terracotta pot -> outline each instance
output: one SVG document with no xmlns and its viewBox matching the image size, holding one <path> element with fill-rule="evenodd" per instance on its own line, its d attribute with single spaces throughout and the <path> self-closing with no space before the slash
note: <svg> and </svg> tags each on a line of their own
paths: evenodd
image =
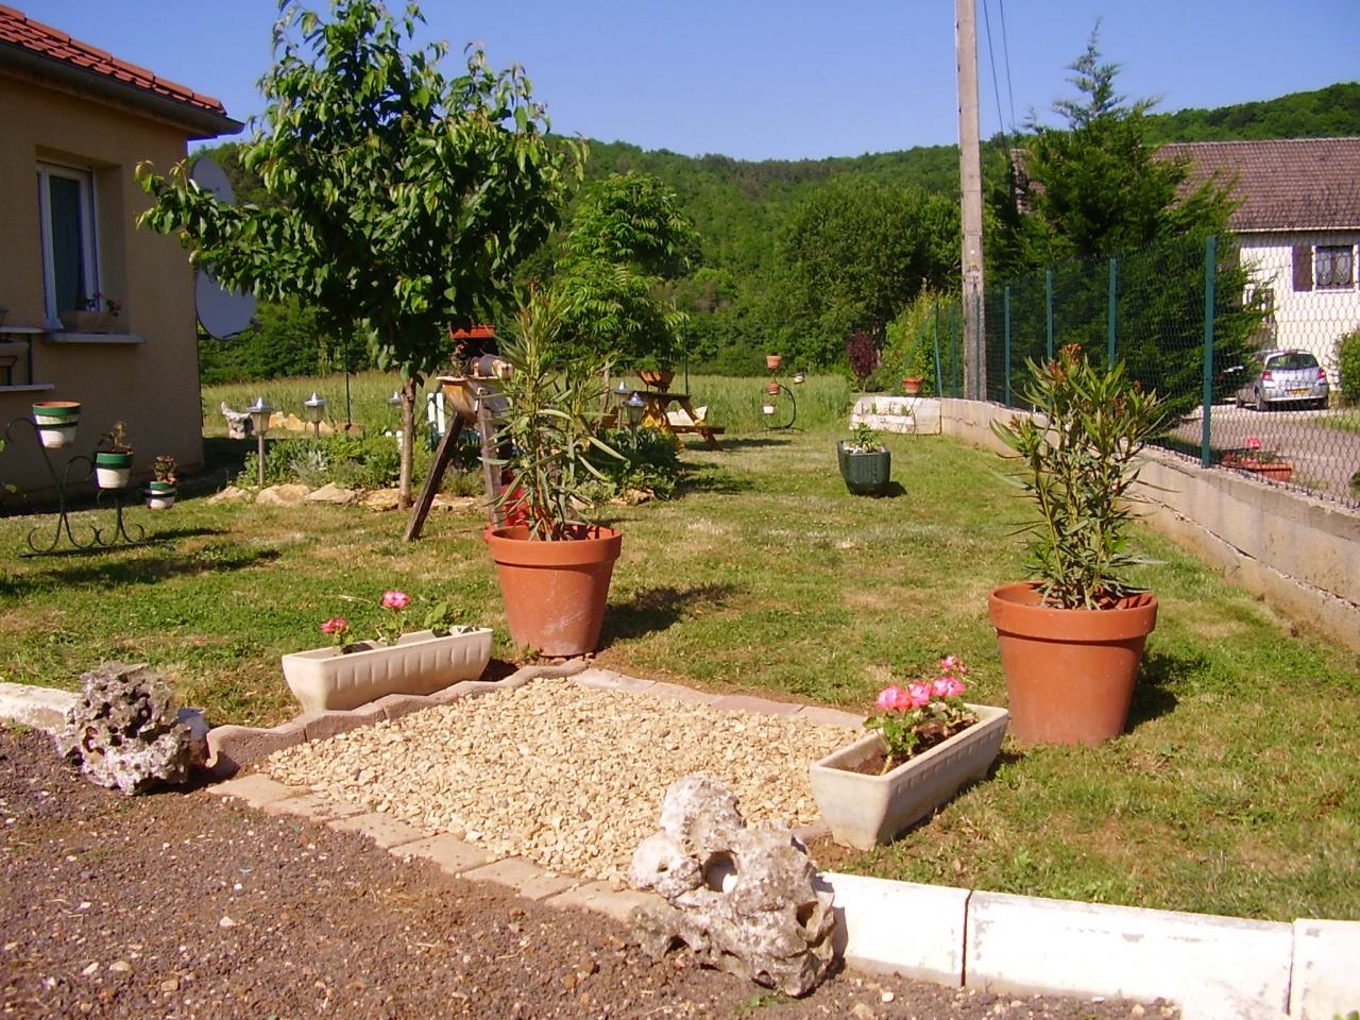
<svg viewBox="0 0 1360 1020">
<path fill-rule="evenodd" d="M 766 354 L 766 361 L 767 369 L 771 371 L 776 371 L 782 366 L 782 355 L 776 354 Z"/>
<path fill-rule="evenodd" d="M 904 378 L 903 383 L 904 389 L 904 393 L 909 396 L 920 395 L 923 379 L 915 376 Z"/>
<path fill-rule="evenodd" d="M 649 388 L 662 392 L 667 392 L 670 385 L 674 378 L 675 373 L 670 370 L 639 370 L 638 374 L 641 381 Z"/>
<path fill-rule="evenodd" d="M 766 393 L 772 396 L 778 396 L 781 390 L 781 385 L 777 382 L 771 382 L 766 385 Z"/>
<path fill-rule="evenodd" d="M 615 530 L 603 527 L 589 527 L 582 538 L 562 541 L 530 541 L 528 528 L 522 525 L 497 529 L 488 528 L 484 534 L 496 566 L 512 641 L 518 647 L 535 649 L 545 656 L 568 657 L 594 651 L 599 642 L 613 568 L 621 548 L 622 535 Z"/>
<path fill-rule="evenodd" d="M 1021 744 L 1083 744 L 1095 746 L 1122 733 L 1147 636 L 1155 628 L 1158 601 L 1150 592 L 1129 596 L 1116 608 L 1105 610 L 1062 609 L 1043 606 L 1032 583 L 1001 586 L 989 595 L 989 615 L 996 630 L 1011 713 L 1011 732 Z"/>
<path fill-rule="evenodd" d="M 853 772 L 852 767 L 885 748 L 879 734 L 873 732 L 809 766 L 811 785 L 824 821 L 831 828 L 833 841 L 863 850 L 891 842 L 894 837 L 953 797 L 964 784 L 985 777 L 999 750 L 1007 727 L 1008 711 L 996 707 L 969 705 L 979 721 L 880 776 Z"/>
<path fill-rule="evenodd" d="M 1293 467 L 1292 463 L 1280 461 L 1267 463 L 1244 462 L 1233 465 L 1239 469 L 1279 482 L 1289 482 L 1292 476 Z"/>
</svg>

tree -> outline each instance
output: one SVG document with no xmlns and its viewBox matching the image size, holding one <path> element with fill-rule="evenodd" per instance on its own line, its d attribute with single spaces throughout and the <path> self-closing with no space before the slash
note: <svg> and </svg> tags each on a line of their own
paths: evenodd
<svg viewBox="0 0 1360 1020">
<path fill-rule="evenodd" d="M 785 351 L 807 366 L 826 366 L 841 358 L 848 335 L 861 329 L 880 339 L 887 324 L 924 286 L 944 287 L 957 263 L 958 211 L 953 201 L 912 188 L 879 184 L 867 179 L 841 176 L 820 187 L 791 210 L 781 237 L 780 252 L 785 275 L 783 294 L 788 332 L 784 339 Z"/>
<path fill-rule="evenodd" d="M 601 358 L 622 358 L 630 363 L 652 362 L 663 368 L 673 364 L 681 349 L 681 331 L 688 317 L 677 310 L 666 285 L 689 270 L 698 257 L 699 238 L 689 220 L 680 211 L 673 191 L 645 173 L 613 174 L 590 185 L 575 208 L 563 243 L 555 285 L 567 297 L 563 335 L 573 346 Z"/>
<path fill-rule="evenodd" d="M 548 144 L 548 120 L 521 68 L 492 72 L 479 47 L 466 50 L 466 73 L 449 79 L 439 69 L 446 45 L 410 50 L 421 12 L 414 3 L 395 21 L 379 0 L 330 0 L 330 21 L 298 5 L 287 6 L 274 29 L 274 66 L 260 84 L 267 103 L 263 126 L 244 147 L 243 164 L 257 175 L 276 204 L 227 207 L 189 181 L 182 163 L 163 178 L 146 165 L 138 167 L 139 181 L 156 202 L 139 221 L 160 233 L 178 231 L 194 262 L 211 266 L 222 283 L 275 301 L 294 294 L 316 310 L 321 328 L 334 337 L 365 331 L 379 368 L 401 371 L 403 432 L 413 437 L 416 396 L 424 377 L 440 368 L 450 355 L 448 330 L 490 319 L 508 294 L 513 270 L 554 227 L 567 176 L 581 167 L 582 149 L 574 143 Z M 413 443 L 401 450 L 401 505 L 409 505 Z"/>
</svg>

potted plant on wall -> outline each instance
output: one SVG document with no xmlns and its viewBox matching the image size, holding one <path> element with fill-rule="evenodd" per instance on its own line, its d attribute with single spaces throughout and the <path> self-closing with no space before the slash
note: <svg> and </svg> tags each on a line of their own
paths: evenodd
<svg viewBox="0 0 1360 1020">
<path fill-rule="evenodd" d="M 891 454 L 882 443 L 877 432 L 865 422 L 861 422 L 854 427 L 850 441 L 840 440 L 837 445 L 838 462 L 841 474 L 849 491 L 857 495 L 880 495 L 887 491 L 891 480 Z"/>
<path fill-rule="evenodd" d="M 1124 577 L 1128 568 L 1141 561 L 1126 551 L 1126 530 L 1131 521 L 1139 454 L 1147 441 L 1163 427 L 1165 418 L 1156 394 L 1126 380 L 1122 362 L 1103 369 L 1091 364 L 1079 346 L 1064 347 L 1056 360 L 1041 367 L 1030 362 L 1031 381 L 1021 397 L 1036 413 L 992 424 L 996 434 L 1022 463 L 1023 473 L 1016 483 L 1033 499 L 1039 514 L 1031 547 L 1033 582 L 1001 586 L 989 595 L 990 620 L 997 633 L 1015 737 L 1022 743 L 1096 744 L 1119 734 L 1124 726 L 1146 638 L 1155 626 L 1158 603 L 1153 593 L 1132 587 Z"/>
<path fill-rule="evenodd" d="M 72 332 L 93 333 L 113 333 L 117 318 L 122 309 L 122 303 L 97 292 L 92 295 L 81 298 L 77 309 L 60 312 L 59 317 L 64 327 Z"/>
<path fill-rule="evenodd" d="M 513 643 L 557 658 L 593 651 L 598 645 L 613 568 L 622 546 L 618 531 L 586 522 L 582 511 L 590 505 L 589 486 L 603 477 L 589 460 L 592 449 L 606 456 L 622 457 L 596 436 L 604 396 L 603 367 L 587 353 L 573 353 L 559 339 L 571 302 L 561 291 L 535 289 L 522 304 L 500 354 L 511 366 L 502 382 L 503 406 L 498 413 L 497 442 L 506 452 L 502 461 L 507 478 L 498 500 L 507 526 L 487 529 L 485 536 L 495 564 Z"/>
<path fill-rule="evenodd" d="M 1287 482 L 1292 478 L 1293 464 L 1283 459 L 1273 450 L 1265 448 L 1260 438 L 1255 436 L 1247 436 L 1243 448 L 1224 452 L 1220 462 L 1223 466 L 1250 473 L 1276 481 Z"/>
<path fill-rule="evenodd" d="M 125 421 L 117 421 L 109 430 L 102 435 L 94 456 L 94 468 L 97 486 L 102 489 L 111 490 L 120 489 L 128 486 L 133 457 L 133 449 L 127 438 Z"/>
</svg>

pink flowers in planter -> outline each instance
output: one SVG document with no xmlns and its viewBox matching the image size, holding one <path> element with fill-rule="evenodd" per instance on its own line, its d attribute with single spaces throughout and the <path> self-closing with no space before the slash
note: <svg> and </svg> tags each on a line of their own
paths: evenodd
<svg viewBox="0 0 1360 1020">
<path fill-rule="evenodd" d="M 968 672 L 966 664 L 951 654 L 940 661 L 938 676 L 928 681 L 910 682 L 906 686 L 890 685 L 881 691 L 874 704 L 883 712 L 866 720 L 864 726 L 878 730 L 884 742 L 886 758 L 884 772 L 908 760 L 917 753 L 944 740 L 976 722 L 976 716 L 960 699 L 966 687 L 963 678 Z"/>
<path fill-rule="evenodd" d="M 395 645 L 405 630 L 405 615 L 413 600 L 408 594 L 399 590 L 389 590 L 383 594 L 379 604 L 384 613 L 375 626 L 378 642 L 388 646 Z M 328 637 L 335 646 L 346 652 L 360 649 L 348 620 L 342 616 L 332 616 L 320 625 L 321 632 Z M 448 634 L 451 611 L 447 602 L 440 602 L 433 607 L 424 621 L 424 626 L 438 634 Z"/>
</svg>

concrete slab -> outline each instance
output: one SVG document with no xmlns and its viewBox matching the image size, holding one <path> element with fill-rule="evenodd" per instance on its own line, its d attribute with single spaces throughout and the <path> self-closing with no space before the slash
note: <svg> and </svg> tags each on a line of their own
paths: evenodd
<svg viewBox="0 0 1360 1020">
<path fill-rule="evenodd" d="M 964 950 L 969 890 L 893 881 L 827 872 L 818 878 L 834 892 L 838 926 L 834 945 L 838 954 L 853 968 L 872 973 L 893 973 L 959 988 L 964 982 Z M 904 918 L 912 918 L 912 924 L 903 923 Z"/>
<path fill-rule="evenodd" d="M 802 706 L 797 713 L 799 718 L 816 725 L 828 725 L 841 726 L 851 729 L 859 729 L 863 724 L 865 716 L 858 714 L 820 706 Z"/>
<path fill-rule="evenodd" d="M 381 710 L 389 722 L 427 708 L 437 707 L 442 703 L 432 696 L 426 696 L 403 694 L 389 694 L 370 703 L 372 708 Z"/>
<path fill-rule="evenodd" d="M 405 821 L 382 813 L 368 812 L 339 817 L 328 822 L 329 827 L 342 831 L 356 832 L 371 838 L 380 848 L 389 849 L 430 837 L 429 832 Z"/>
<path fill-rule="evenodd" d="M 665 682 L 657 682 L 645 692 L 652 696 L 678 701 L 689 704 L 710 705 L 719 695 L 693 689 L 682 685 Z"/>
<path fill-rule="evenodd" d="M 990 991 L 1051 992 L 1067 995 L 1121 997 L 1145 1001 L 1166 997 L 1182 1006 L 1184 1020 L 1278 1018 L 1288 1006 L 1293 935 L 1290 924 L 977 892 L 969 899 L 966 947 L 966 985 Z"/>
<path fill-rule="evenodd" d="M 614 890 L 605 882 L 592 882 L 581 885 L 544 900 L 547 905 L 561 908 L 583 909 L 608 916 L 624 924 L 628 924 L 633 910 L 639 906 L 660 904 L 666 902 L 656 894 L 630 889 Z"/>
<path fill-rule="evenodd" d="M 1298 920 L 1293 924 L 1294 950 L 1288 1015 L 1295 1020 L 1331 1020 L 1360 1009 L 1360 973 L 1356 965 L 1360 958 L 1360 922 L 1328 920 Z"/>
<path fill-rule="evenodd" d="M 432 861 L 448 874 L 456 877 L 490 862 L 493 858 L 487 851 L 466 842 L 448 833 L 443 833 L 404 844 L 393 852 L 405 859 L 420 857 Z"/>
<path fill-rule="evenodd" d="M 336 819 L 343 818 L 365 813 L 363 808 L 353 804 L 332 800 L 319 794 L 307 792 L 295 797 L 279 800 L 263 806 L 264 812 L 269 815 L 292 814 L 320 823 L 328 823 Z"/>
<path fill-rule="evenodd" d="M 258 773 L 251 773 L 222 782 L 213 788 L 213 792 L 222 797 L 239 799 L 256 808 L 301 795 L 307 791 L 284 784 Z"/>
<path fill-rule="evenodd" d="M 53 733 L 65 726 L 65 713 L 76 704 L 77 695 L 73 692 L 22 684 L 3 682 L 0 686 L 0 718 Z"/>
<path fill-rule="evenodd" d="M 656 684 L 652 681 L 628 676 L 603 668 L 592 667 L 575 674 L 572 679 L 576 683 L 586 687 L 631 692 L 646 692 Z"/>
<path fill-rule="evenodd" d="M 528 899 L 543 900 L 566 891 L 578 884 L 578 880 L 549 874 L 523 858 L 514 857 L 502 859 L 464 873 L 463 878 L 479 881 L 492 881 L 509 886 Z"/>
<path fill-rule="evenodd" d="M 714 699 L 710 704 L 716 709 L 736 711 L 744 711 L 777 716 L 791 716 L 797 714 L 802 706 L 794 703 L 786 703 L 745 695 L 726 695 Z"/>
<path fill-rule="evenodd" d="M 302 725 L 306 741 L 328 739 L 365 725 L 372 725 L 387 719 L 384 710 L 375 704 L 370 704 L 351 710 L 326 710 L 307 712 L 296 718 L 293 723 Z"/>
</svg>

